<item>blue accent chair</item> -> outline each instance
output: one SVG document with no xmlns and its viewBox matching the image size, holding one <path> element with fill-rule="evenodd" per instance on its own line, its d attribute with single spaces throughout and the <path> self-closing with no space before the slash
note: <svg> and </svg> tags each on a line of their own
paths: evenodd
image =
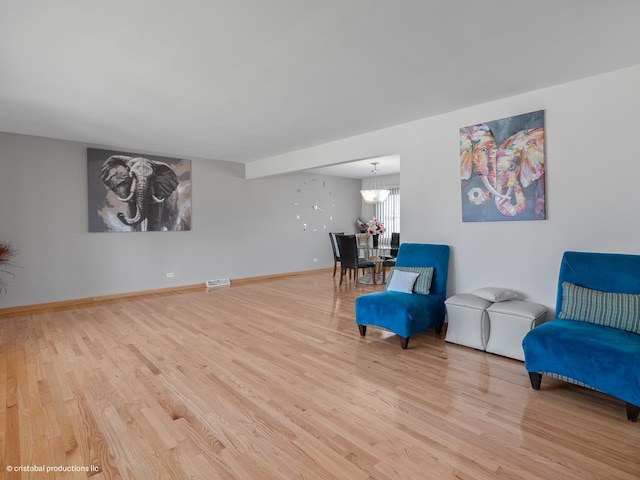
<svg viewBox="0 0 640 480">
<path fill-rule="evenodd" d="M 367 326 L 379 327 L 390 331 L 400 336 L 401 348 L 407 349 L 409 336 L 422 332 L 431 327 L 435 327 L 436 333 L 440 333 L 445 319 L 445 303 L 450 251 L 449 246 L 445 245 L 405 243 L 400 245 L 396 262 L 396 267 L 433 267 L 434 271 L 431 286 L 428 295 L 390 291 L 375 292 L 358 297 L 355 304 L 356 320 L 361 336 L 365 337 Z"/>
<path fill-rule="evenodd" d="M 636 422 L 640 411 L 640 327 L 638 319 L 640 306 L 640 255 L 581 252 L 565 252 L 560 266 L 556 305 L 556 318 L 529 331 L 523 340 L 525 367 L 529 373 L 532 389 L 539 390 L 543 374 L 585 387 L 603 392 L 626 402 L 628 420 Z"/>
</svg>

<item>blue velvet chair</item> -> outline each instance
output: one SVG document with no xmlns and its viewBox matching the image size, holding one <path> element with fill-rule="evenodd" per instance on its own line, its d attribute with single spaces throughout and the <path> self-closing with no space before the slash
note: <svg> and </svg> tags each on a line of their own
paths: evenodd
<svg viewBox="0 0 640 480">
<path fill-rule="evenodd" d="M 403 350 L 407 348 L 410 336 L 421 332 L 431 327 L 435 327 L 436 333 L 440 333 L 445 319 L 445 304 L 450 248 L 446 245 L 403 243 L 399 249 L 395 267 L 433 267 L 434 271 L 428 295 L 417 293 L 405 293 L 393 291 L 384 291 L 367 294 L 357 298 L 355 306 L 356 314 L 356 320 L 361 336 L 365 336 L 367 326 L 379 327 L 390 331 L 400 336 L 401 346 Z"/>
<path fill-rule="evenodd" d="M 603 392 L 626 402 L 628 419 L 636 422 L 640 411 L 640 255 L 584 252 L 565 252 L 560 267 L 556 303 L 556 318 L 533 329 L 524 337 L 523 344 L 525 367 L 529 374 L 532 388 L 539 391 L 543 374 L 548 376 Z"/>
</svg>

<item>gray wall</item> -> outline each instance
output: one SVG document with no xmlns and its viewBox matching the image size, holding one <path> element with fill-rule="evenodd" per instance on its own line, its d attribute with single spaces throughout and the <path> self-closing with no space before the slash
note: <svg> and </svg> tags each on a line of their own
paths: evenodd
<svg viewBox="0 0 640 480">
<path fill-rule="evenodd" d="M 360 181 L 316 174 L 294 173 L 254 180 L 244 180 L 244 165 L 227 162 L 192 158 L 193 212 L 192 230 L 187 232 L 110 233 L 87 233 L 87 147 L 119 149 L 117 145 L 106 147 L 0 132 L 0 241 L 8 241 L 20 251 L 16 260 L 22 268 L 10 269 L 15 278 L 2 276 L 9 281 L 6 296 L 0 298 L 0 308 L 201 283 L 206 280 L 226 277 L 230 279 L 325 268 L 334 265 L 327 232 L 332 231 L 353 232 L 355 219 L 361 214 Z M 313 212 L 312 205 L 319 195 L 327 215 L 323 218 Z M 175 276 L 167 280 L 166 272 L 173 272 Z M 308 230 L 303 230 L 302 223 L 308 223 Z"/>
</svg>

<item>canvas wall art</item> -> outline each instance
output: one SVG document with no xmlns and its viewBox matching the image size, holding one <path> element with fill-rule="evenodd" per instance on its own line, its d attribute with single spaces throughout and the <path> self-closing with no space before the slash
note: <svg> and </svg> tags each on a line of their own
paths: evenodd
<svg viewBox="0 0 640 480">
<path fill-rule="evenodd" d="M 533 112 L 461 128 L 460 133 L 460 163 L 462 210 L 462 221 L 468 222 L 530 220 L 546 219 L 545 190 L 544 111 Z"/>
<path fill-rule="evenodd" d="M 87 152 L 88 174 L 89 232 L 95 232 L 183 231 L 191 229 L 191 161 L 180 159 L 89 148 Z"/>
</svg>

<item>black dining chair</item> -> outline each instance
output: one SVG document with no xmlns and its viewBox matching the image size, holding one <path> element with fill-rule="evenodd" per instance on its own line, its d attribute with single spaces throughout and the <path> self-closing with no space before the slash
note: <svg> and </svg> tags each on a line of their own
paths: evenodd
<svg viewBox="0 0 640 480">
<path fill-rule="evenodd" d="M 329 235 L 333 252 L 334 262 L 334 266 L 333 277 L 335 277 L 337 269 L 337 265 L 340 261 L 340 253 L 336 238 L 337 235 L 344 235 L 344 232 L 330 232 Z"/>
<path fill-rule="evenodd" d="M 397 257 L 400 244 L 400 233 L 396 232 L 391 233 L 390 250 L 390 255 L 393 259 Z"/>
<path fill-rule="evenodd" d="M 340 286 L 347 271 L 348 270 L 353 270 L 354 278 L 354 288 L 358 283 L 358 270 L 363 268 L 363 271 L 370 268 L 374 284 L 376 282 L 375 267 L 375 263 L 359 256 L 359 251 L 357 241 L 355 235 L 336 235 L 337 243 L 340 255 L 341 272 L 340 279 Z"/>
<path fill-rule="evenodd" d="M 396 263 L 396 258 L 398 254 L 398 250 L 400 245 L 400 234 L 396 232 L 393 232 L 391 238 L 390 247 L 390 251 L 389 256 L 385 257 L 382 264 L 383 282 L 384 284 L 386 281 L 386 272 L 387 268 L 395 267 Z"/>
</svg>

